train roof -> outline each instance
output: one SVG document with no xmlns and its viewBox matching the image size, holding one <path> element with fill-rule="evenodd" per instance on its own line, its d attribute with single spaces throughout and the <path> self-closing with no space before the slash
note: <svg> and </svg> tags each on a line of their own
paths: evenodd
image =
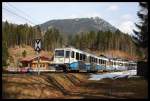
<svg viewBox="0 0 150 101">
<path fill-rule="evenodd" d="M 101 59 L 108 60 L 108 58 L 101 56 L 97 56 L 91 53 L 86 52 L 82 50 L 74 48 L 75 47 L 66 47 L 64 48 L 57 48 L 54 50 L 63 50 L 61 49 L 66 50 L 74 50 L 80 52 L 78 53 L 83 53 L 87 55 L 93 56 L 93 57 Z"/>
</svg>

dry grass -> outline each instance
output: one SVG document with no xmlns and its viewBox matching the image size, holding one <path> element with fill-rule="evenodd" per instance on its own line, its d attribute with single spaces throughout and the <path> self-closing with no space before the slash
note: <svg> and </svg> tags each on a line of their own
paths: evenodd
<svg viewBox="0 0 150 101">
<path fill-rule="evenodd" d="M 108 79 L 104 79 L 99 81 L 94 81 L 88 80 L 89 74 L 85 73 L 66 73 L 68 74 L 60 73 L 43 73 L 39 76 L 37 76 L 37 74 L 9 74 L 3 74 L 2 81 L 3 81 L 2 90 L 3 98 L 8 98 L 6 99 L 13 98 L 21 99 L 28 98 L 32 98 L 30 99 L 37 98 L 42 98 L 47 99 L 51 98 L 70 99 L 78 99 L 87 98 L 85 99 L 91 98 L 89 99 L 94 98 L 94 99 L 99 98 L 107 98 L 105 99 L 112 98 L 122 99 L 125 98 L 147 98 L 148 96 L 148 81 L 142 78 L 138 78 L 132 79 L 134 78 L 128 79 L 124 78 L 115 80 Z"/>
<path fill-rule="evenodd" d="M 131 56 L 129 53 L 118 50 L 110 50 L 103 52 L 99 51 L 95 51 L 95 54 L 99 55 L 98 56 L 102 54 L 106 56 L 117 57 L 129 59 L 134 59 L 132 60 L 136 59 L 140 59 L 140 57 L 133 55 Z"/>
<path fill-rule="evenodd" d="M 20 58 L 24 58 L 22 56 L 22 52 L 25 50 L 27 54 L 25 55 L 28 57 L 32 57 L 36 56 L 36 52 L 34 50 L 31 46 L 24 45 L 23 47 L 16 46 L 13 48 L 9 48 L 8 51 L 11 58 L 12 56 L 13 61 L 9 61 L 9 63 L 10 63 L 12 67 L 17 67 L 17 62 Z M 48 51 L 42 51 L 41 50 L 40 55 L 48 56 L 51 57 L 52 56 L 52 52 Z"/>
</svg>

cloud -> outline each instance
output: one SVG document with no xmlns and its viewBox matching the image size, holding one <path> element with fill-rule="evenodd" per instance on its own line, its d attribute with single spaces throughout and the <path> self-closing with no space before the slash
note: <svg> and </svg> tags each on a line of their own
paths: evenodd
<svg viewBox="0 0 150 101">
<path fill-rule="evenodd" d="M 130 35 L 133 34 L 133 29 L 137 29 L 136 28 L 133 22 L 131 21 L 125 21 L 121 23 L 120 23 L 118 27 L 122 32 L 130 34 Z"/>
<path fill-rule="evenodd" d="M 120 8 L 116 5 L 112 5 L 108 7 L 108 10 L 115 11 L 119 9 Z"/>
<path fill-rule="evenodd" d="M 117 25 L 118 27 L 122 32 L 127 33 L 131 35 L 135 34 L 133 33 L 133 29 L 136 30 L 137 30 L 137 27 L 135 26 L 135 22 L 133 18 L 134 18 L 132 14 L 125 14 L 121 16 L 119 20 L 118 18 L 119 23 L 118 21 Z"/>
<path fill-rule="evenodd" d="M 126 14 L 122 16 L 121 19 L 124 20 L 130 20 L 134 17 L 130 14 Z"/>
<path fill-rule="evenodd" d="M 86 18 L 89 17 L 87 18 L 96 17 L 101 17 L 102 19 L 102 15 L 100 13 L 94 12 L 93 13 L 89 13 L 83 14 L 85 13 L 81 14 L 72 14 L 66 18 Z"/>
</svg>

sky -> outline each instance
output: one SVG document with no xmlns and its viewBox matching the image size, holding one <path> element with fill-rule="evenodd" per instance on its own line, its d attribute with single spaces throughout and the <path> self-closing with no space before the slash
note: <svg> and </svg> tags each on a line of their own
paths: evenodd
<svg viewBox="0 0 150 101">
<path fill-rule="evenodd" d="M 131 30 L 136 29 L 136 28 L 134 23 L 138 23 L 139 21 L 139 17 L 138 19 L 137 13 L 140 9 L 138 2 L 58 2 L 60 3 L 56 2 L 3 2 L 2 5 L 2 21 L 6 21 L 7 20 L 9 22 L 19 24 L 24 24 L 26 23 L 32 26 L 39 24 L 41 24 L 47 21 L 55 19 L 65 19 L 80 18 L 84 18 L 99 17 L 105 20 L 114 26 L 119 29 L 123 32 L 133 35 L 133 31 Z"/>
</svg>

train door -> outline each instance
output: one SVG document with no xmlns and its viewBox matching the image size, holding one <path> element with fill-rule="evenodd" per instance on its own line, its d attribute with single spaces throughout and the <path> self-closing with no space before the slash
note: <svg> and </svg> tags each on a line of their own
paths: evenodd
<svg viewBox="0 0 150 101">
<path fill-rule="evenodd" d="M 70 64 L 70 50 L 66 50 L 65 52 L 65 56 L 64 59 L 65 57 L 64 61 L 65 63 Z"/>
<path fill-rule="evenodd" d="M 75 60 L 75 52 L 73 51 L 71 51 L 70 56 L 71 54 L 70 59 L 70 63 L 73 63 Z"/>
</svg>

